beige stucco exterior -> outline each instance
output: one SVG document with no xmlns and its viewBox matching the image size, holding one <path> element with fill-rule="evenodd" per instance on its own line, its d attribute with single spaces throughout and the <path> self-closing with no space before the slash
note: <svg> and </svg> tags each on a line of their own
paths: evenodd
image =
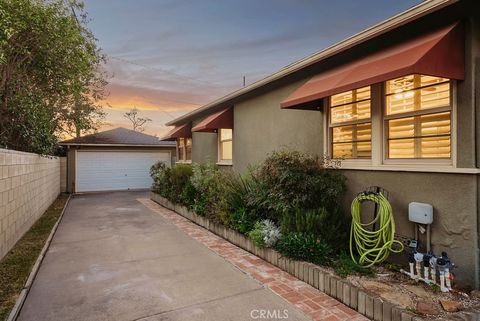
<svg viewBox="0 0 480 321">
<path fill-rule="evenodd" d="M 218 159 L 218 155 L 217 151 L 218 147 L 218 137 L 217 133 L 201 132 L 192 132 L 192 141 L 196 142 L 192 146 L 192 162 L 201 163 L 216 163 Z M 193 121 L 193 126 L 197 125 L 197 124 L 203 120 L 203 118 Z"/>
<path fill-rule="evenodd" d="M 235 171 L 242 172 L 246 170 L 248 166 L 260 163 L 272 151 L 284 148 L 299 150 L 319 155 L 323 155 L 323 117 L 321 112 L 296 110 L 280 110 L 279 103 L 307 80 L 305 79 L 273 90 L 261 95 L 234 105 L 233 155 L 233 167 Z"/>
<path fill-rule="evenodd" d="M 431 231 L 432 249 L 437 256 L 445 250 L 458 267 L 454 270 L 457 285 L 466 288 L 480 288 L 479 230 L 480 176 L 480 20 L 478 13 L 471 13 L 468 9 L 459 7 L 455 13 L 446 11 L 425 18 L 421 21 L 408 27 L 410 31 L 429 28 L 445 20 L 460 19 L 453 16 L 461 16 L 465 27 L 465 80 L 455 82 L 453 91 L 452 134 L 453 165 L 428 165 L 417 163 L 391 165 L 384 163 L 375 167 L 348 165 L 341 169 L 347 178 L 347 192 L 343 206 L 348 216 L 351 202 L 355 196 L 369 186 L 380 186 L 389 191 L 389 199 L 392 204 L 398 236 L 402 239 L 413 238 L 414 225 L 408 221 L 408 204 L 415 201 L 432 204 L 434 208 L 434 221 Z M 286 147 L 320 156 L 325 152 L 324 116 L 322 111 L 286 110 L 280 108 L 280 102 L 324 67 L 312 65 L 269 85 L 261 90 L 255 90 L 230 100 L 234 109 L 233 152 L 233 170 L 244 173 L 250 165 L 259 164 L 271 151 Z M 194 156 L 193 161 L 206 162 L 205 152 L 216 156 L 217 145 L 216 134 L 194 133 L 193 138 L 193 149 L 202 151 L 202 156 Z M 408 32 L 398 32 L 381 40 L 374 40 L 370 47 L 366 44 L 340 59 L 355 59 L 355 55 L 381 46 L 383 42 L 394 42 L 398 39 L 404 39 Z M 396 255 L 391 259 L 406 264 L 406 255 Z M 425 235 L 420 236 L 423 251 L 425 244 Z M 200 112 L 204 118 L 206 112 L 203 108 Z"/>
</svg>

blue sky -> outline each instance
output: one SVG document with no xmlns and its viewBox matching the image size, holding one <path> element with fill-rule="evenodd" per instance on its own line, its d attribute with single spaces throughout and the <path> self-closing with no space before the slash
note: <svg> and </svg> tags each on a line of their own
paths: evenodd
<svg viewBox="0 0 480 321">
<path fill-rule="evenodd" d="M 122 119 L 122 113 L 135 106 L 154 121 L 147 126 L 147 133 L 162 135 L 167 129 L 162 125 L 167 121 L 241 87 L 244 75 L 248 84 L 266 76 L 291 63 L 311 54 L 419 3 L 419 0 L 340 0 L 336 1 L 316 0 L 136 0 L 85 0 L 85 8 L 92 20 L 89 24 L 108 58 L 107 69 L 111 75 L 109 89 L 107 120 L 112 127 L 129 125 Z"/>
</svg>

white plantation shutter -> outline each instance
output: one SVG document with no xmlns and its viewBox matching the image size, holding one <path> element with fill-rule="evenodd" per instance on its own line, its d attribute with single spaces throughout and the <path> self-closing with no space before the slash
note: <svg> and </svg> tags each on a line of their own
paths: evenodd
<svg viewBox="0 0 480 321">
<path fill-rule="evenodd" d="M 451 129 L 450 84 L 449 79 L 428 76 L 413 75 L 386 82 L 386 115 L 388 130 L 388 158 L 451 158 Z M 404 113 L 414 114 L 414 116 L 405 117 Z"/>
</svg>

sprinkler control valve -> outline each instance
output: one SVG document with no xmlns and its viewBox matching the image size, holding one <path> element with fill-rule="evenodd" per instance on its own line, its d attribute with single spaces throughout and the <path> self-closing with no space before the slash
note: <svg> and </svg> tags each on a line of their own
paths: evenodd
<svg viewBox="0 0 480 321">
<path fill-rule="evenodd" d="M 416 274 L 415 279 L 418 281 L 421 277 L 423 259 L 424 255 L 421 253 L 418 252 L 414 254 L 414 258 L 416 263 Z"/>
<path fill-rule="evenodd" d="M 426 283 L 430 283 L 429 276 L 430 261 L 433 255 L 429 252 L 429 253 L 423 255 L 423 259 L 424 275 L 424 280 Z"/>
<path fill-rule="evenodd" d="M 433 255 L 432 255 L 429 261 L 431 273 L 431 278 L 432 278 L 431 282 L 434 284 L 436 284 L 436 274 L 437 262 L 437 258 Z"/>
</svg>

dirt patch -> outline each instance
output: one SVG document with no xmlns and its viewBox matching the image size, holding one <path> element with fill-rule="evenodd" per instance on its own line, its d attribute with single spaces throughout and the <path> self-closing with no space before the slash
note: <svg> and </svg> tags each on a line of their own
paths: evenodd
<svg viewBox="0 0 480 321">
<path fill-rule="evenodd" d="M 447 312 L 444 307 L 447 306 L 450 311 L 460 311 L 464 310 L 473 311 L 480 311 L 480 301 L 476 296 L 458 291 L 447 293 L 440 292 L 437 287 L 428 285 L 422 282 L 417 282 L 400 272 L 389 270 L 384 267 L 377 267 L 375 270 L 375 277 L 351 275 L 347 277 L 348 281 L 370 293 L 420 315 L 429 316 L 433 319 L 437 319 L 442 316 L 452 316 L 454 313 Z M 444 302 L 443 306 L 440 302 Z"/>
</svg>

